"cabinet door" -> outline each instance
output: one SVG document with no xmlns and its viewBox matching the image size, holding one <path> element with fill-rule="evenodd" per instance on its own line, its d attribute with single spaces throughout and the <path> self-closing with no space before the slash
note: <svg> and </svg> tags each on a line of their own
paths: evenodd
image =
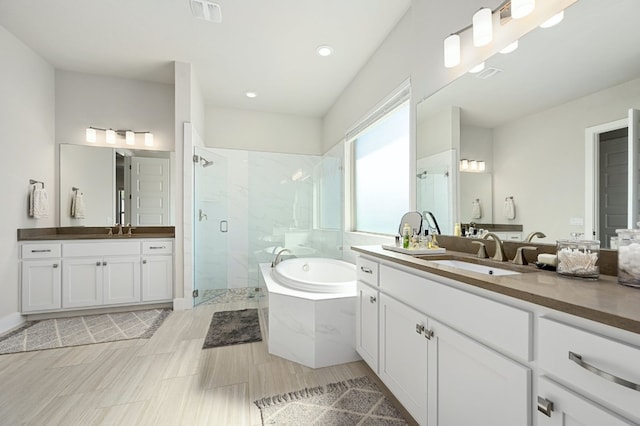
<svg viewBox="0 0 640 426">
<path fill-rule="evenodd" d="M 531 425 L 530 397 L 531 393 L 531 370 L 466 336 L 432 319 L 429 324 L 434 334 L 429 349 L 430 362 L 429 385 L 429 424 L 438 426 L 487 425 L 498 426 Z"/>
<path fill-rule="evenodd" d="M 419 424 L 427 424 L 428 339 L 424 336 L 429 337 L 426 316 L 387 295 L 380 293 L 380 319 L 380 354 L 379 375 L 381 379 Z"/>
<path fill-rule="evenodd" d="M 159 256 L 144 256 L 142 262 L 142 301 L 154 301 L 171 300 L 173 297 L 173 257 L 170 255 L 163 255 Z"/>
<path fill-rule="evenodd" d="M 74 259 L 65 259 L 63 264 L 62 307 L 65 308 L 94 306 L 102 304 L 103 298 L 103 267 L 101 258 L 90 258 Z"/>
<path fill-rule="evenodd" d="M 540 378 L 538 381 L 538 394 L 539 406 L 543 411 L 537 410 L 537 426 L 615 426 L 632 425 L 637 424 L 620 417 L 589 400 L 546 378 Z"/>
<path fill-rule="evenodd" d="M 105 257 L 102 264 L 103 270 L 103 305 L 113 304 L 132 303 L 140 301 L 140 257 Z"/>
<path fill-rule="evenodd" d="M 21 290 L 22 312 L 28 312 L 57 309 L 61 308 L 61 274 L 60 259 L 48 259 L 50 260 L 30 261 L 23 261 L 21 275 Z"/>
<path fill-rule="evenodd" d="M 378 371 L 378 291 L 359 281 L 358 280 L 357 285 L 358 296 L 356 310 L 356 350 L 369 366 L 377 373 Z"/>
</svg>

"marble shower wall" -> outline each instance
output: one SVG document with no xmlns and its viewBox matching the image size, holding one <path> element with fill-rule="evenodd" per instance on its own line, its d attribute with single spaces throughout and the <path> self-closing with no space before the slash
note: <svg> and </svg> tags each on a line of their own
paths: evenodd
<svg viewBox="0 0 640 426">
<path fill-rule="evenodd" d="M 342 200 L 342 171 L 341 162 L 328 155 L 324 157 L 316 156 L 205 148 L 201 156 L 215 158 L 214 165 L 202 170 L 202 189 L 196 183 L 196 191 L 204 195 L 204 199 L 196 199 L 196 240 L 195 267 L 197 288 L 222 288 L 225 281 L 227 288 L 257 287 L 259 274 L 258 263 L 271 262 L 278 250 L 284 247 L 292 250 L 297 257 L 307 256 L 341 258 L 342 231 L 340 219 L 343 205 L 325 206 Z M 321 229 L 319 211 L 332 212 L 334 216 L 325 226 L 340 226 L 336 229 Z M 199 207 L 203 205 L 209 219 L 199 222 L 197 216 Z M 221 233 L 219 227 L 221 219 L 228 222 L 228 232 Z M 326 186 L 320 191 L 321 181 Z"/>
</svg>

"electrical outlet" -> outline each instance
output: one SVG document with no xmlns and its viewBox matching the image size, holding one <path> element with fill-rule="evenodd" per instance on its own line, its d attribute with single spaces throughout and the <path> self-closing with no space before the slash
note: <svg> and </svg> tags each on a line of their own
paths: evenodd
<svg viewBox="0 0 640 426">
<path fill-rule="evenodd" d="M 569 223 L 571 225 L 580 226 L 584 225 L 584 218 L 578 217 L 571 217 Z"/>
</svg>

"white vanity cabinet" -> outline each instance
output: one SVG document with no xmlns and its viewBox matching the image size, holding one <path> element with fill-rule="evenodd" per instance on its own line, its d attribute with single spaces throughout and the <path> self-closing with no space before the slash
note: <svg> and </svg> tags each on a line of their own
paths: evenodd
<svg viewBox="0 0 640 426">
<path fill-rule="evenodd" d="M 63 248 L 64 260 L 62 294 L 62 308 L 92 307 L 102 305 L 109 305 L 140 302 L 140 243 L 135 241 L 126 242 L 92 242 L 64 243 Z"/>
<path fill-rule="evenodd" d="M 58 242 L 37 243 L 27 242 L 21 243 L 21 289 L 22 313 L 39 313 L 113 306 L 122 306 L 148 303 L 171 302 L 173 297 L 173 241 L 169 239 L 122 239 L 116 240 L 66 240 Z"/>
<path fill-rule="evenodd" d="M 142 301 L 146 302 L 155 301 L 164 301 L 171 300 L 173 296 L 173 243 L 169 240 L 142 242 Z"/>
<path fill-rule="evenodd" d="M 427 424 L 428 347 L 428 343 L 431 336 L 427 316 L 381 292 L 380 296 L 379 341 L 380 345 L 379 368 L 379 377 L 419 424 Z"/>
<path fill-rule="evenodd" d="M 378 319 L 379 293 L 376 288 L 371 287 L 359 280 L 357 284 L 356 327 L 356 350 L 363 359 L 371 368 L 374 372 L 378 373 L 378 338 L 379 334 L 378 327 Z"/>
<path fill-rule="evenodd" d="M 22 301 L 21 306 L 22 312 L 30 312 L 55 309 L 61 309 L 61 249 L 60 244 L 54 243 L 50 244 L 30 244 L 21 246 L 21 296 Z"/>
</svg>

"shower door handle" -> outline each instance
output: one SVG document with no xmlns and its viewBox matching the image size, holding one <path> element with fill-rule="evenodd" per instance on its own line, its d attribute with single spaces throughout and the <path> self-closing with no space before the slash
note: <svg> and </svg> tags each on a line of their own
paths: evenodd
<svg viewBox="0 0 640 426">
<path fill-rule="evenodd" d="M 206 214 L 204 213 L 202 209 L 199 209 L 199 221 L 207 220 L 208 219 Z"/>
<path fill-rule="evenodd" d="M 221 232 L 225 233 L 228 232 L 228 221 L 226 220 L 222 220 L 219 225 L 220 229 L 220 233 Z"/>
</svg>

